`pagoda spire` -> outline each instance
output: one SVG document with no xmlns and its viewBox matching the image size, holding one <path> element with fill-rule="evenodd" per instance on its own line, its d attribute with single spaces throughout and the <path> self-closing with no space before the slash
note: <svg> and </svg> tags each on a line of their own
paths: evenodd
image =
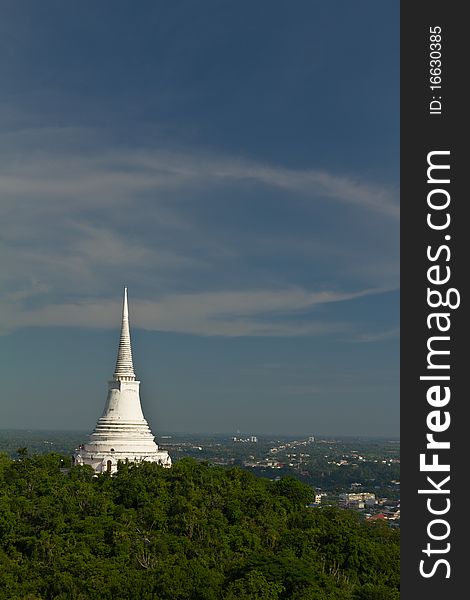
<svg viewBox="0 0 470 600">
<path fill-rule="evenodd" d="M 117 472 L 119 462 L 130 462 L 134 463 L 149 462 L 157 463 L 166 468 L 171 467 L 171 458 L 166 450 L 160 450 L 142 410 L 139 392 L 140 382 L 136 380 L 133 364 L 131 347 L 127 293 L 127 286 L 124 292 L 120 341 L 115 370 L 112 381 L 108 381 L 108 393 L 104 410 L 87 442 L 79 447 L 73 455 L 74 464 L 91 466 L 97 474 L 106 472 L 113 474 Z"/>
<path fill-rule="evenodd" d="M 124 288 L 124 293 L 121 330 L 118 353 L 115 370 L 113 377 L 114 380 L 135 380 L 135 375 L 133 365 L 131 344 L 129 324 L 128 304 L 127 293 L 127 287 Z"/>
</svg>

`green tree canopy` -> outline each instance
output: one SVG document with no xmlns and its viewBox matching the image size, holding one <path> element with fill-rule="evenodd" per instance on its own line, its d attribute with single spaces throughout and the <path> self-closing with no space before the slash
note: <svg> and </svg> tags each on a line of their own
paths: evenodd
<svg viewBox="0 0 470 600">
<path fill-rule="evenodd" d="M 120 465 L 115 476 L 95 475 L 89 467 L 62 468 L 68 459 L 55 454 L 39 456 L 24 453 L 18 461 L 0 455 L 0 598 L 11 600 L 133 600 L 396 600 L 399 596 L 399 532 L 384 526 L 372 526 L 360 521 L 356 514 L 333 508 L 306 508 L 313 495 L 311 488 L 289 476 L 275 482 L 257 477 L 237 467 L 226 469 L 185 459 L 166 469 L 152 463 Z"/>
</svg>

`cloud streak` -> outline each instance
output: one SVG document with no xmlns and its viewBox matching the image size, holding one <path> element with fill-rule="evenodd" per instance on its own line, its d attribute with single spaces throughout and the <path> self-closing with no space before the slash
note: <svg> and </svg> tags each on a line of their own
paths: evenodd
<svg viewBox="0 0 470 600">
<path fill-rule="evenodd" d="M 263 211 L 277 190 L 276 201 L 285 205 L 277 217 L 279 225 L 294 204 L 301 223 L 311 220 L 311 208 L 322 204 L 322 210 L 340 211 L 341 205 L 355 208 L 361 216 L 380 220 L 387 228 L 396 226 L 399 212 L 395 189 L 315 169 L 292 169 L 268 165 L 253 160 L 204 152 L 171 152 L 158 149 L 113 149 L 83 130 L 52 128 L 10 133 L 0 146 L 0 215 L 4 228 L 0 275 L 3 332 L 26 326 L 70 326 L 115 327 L 120 303 L 110 299 L 125 282 L 138 292 L 135 302 L 136 325 L 146 329 L 207 335 L 302 336 L 349 330 L 347 323 L 320 322 L 299 316 L 320 306 L 365 297 L 393 287 L 393 277 L 381 278 L 381 269 L 345 286 L 331 270 L 328 281 L 300 282 L 284 267 L 279 269 L 276 262 L 288 260 L 323 261 L 322 248 L 328 244 L 328 259 L 344 262 L 344 272 L 354 273 L 365 261 L 341 247 L 342 232 L 331 230 L 329 240 L 300 237 L 295 226 L 269 229 L 269 224 L 259 221 L 266 229 L 244 230 L 251 217 L 251 203 L 264 202 Z M 229 233 L 232 202 L 239 203 L 244 216 Z M 224 219 L 217 221 L 210 211 L 222 204 Z"/>
<path fill-rule="evenodd" d="M 343 332 L 350 329 L 350 324 L 315 321 L 298 322 L 295 317 L 323 305 L 351 300 L 384 292 L 381 290 L 363 290 L 352 293 L 341 293 L 328 291 L 310 292 L 300 289 L 268 290 L 194 293 L 165 296 L 154 302 L 140 299 L 131 299 L 132 326 L 153 331 L 167 331 L 208 336 L 299 336 Z M 115 328 L 119 322 L 121 305 L 118 300 L 91 301 L 72 303 L 50 304 L 36 308 L 23 308 L 11 302 L 4 306 L 3 332 L 22 326 L 71 326 L 97 328 Z"/>
<path fill-rule="evenodd" d="M 87 155 L 77 149 L 25 153 L 21 150 L 23 139 L 16 159 L 6 156 L 0 169 L 0 192 L 4 199 L 4 205 L 11 207 L 18 199 L 29 200 L 30 207 L 34 206 L 34 199 L 43 198 L 42 209 L 74 211 L 92 206 L 117 207 L 136 201 L 140 194 L 165 190 L 186 188 L 190 186 L 211 186 L 229 182 L 239 184 L 254 183 L 304 196 L 317 201 L 321 198 L 350 205 L 394 219 L 399 217 L 398 191 L 386 186 L 355 180 L 350 177 L 313 169 L 290 169 L 280 166 L 271 166 L 252 160 L 206 153 L 169 152 L 158 150 L 115 150 L 107 148 Z"/>
</svg>

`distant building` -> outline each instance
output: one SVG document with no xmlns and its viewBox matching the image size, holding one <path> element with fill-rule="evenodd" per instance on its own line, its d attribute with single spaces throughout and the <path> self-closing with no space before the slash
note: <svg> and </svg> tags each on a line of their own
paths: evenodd
<svg viewBox="0 0 470 600">
<path fill-rule="evenodd" d="M 74 464 L 92 466 L 96 473 L 115 472 L 119 461 L 140 462 L 156 462 L 166 467 L 171 467 L 171 459 L 167 451 L 160 451 L 142 411 L 139 392 L 140 381 L 136 380 L 133 366 L 128 311 L 127 287 L 124 292 L 121 333 L 115 371 L 108 385 L 108 395 L 104 410 L 87 442 L 77 449 L 73 457 Z"/>
<path fill-rule="evenodd" d="M 372 515 L 367 517 L 367 520 L 372 521 L 382 520 L 386 520 L 387 518 L 385 514 L 381 513 L 374 515 Z"/>
<path fill-rule="evenodd" d="M 358 482 L 354 482 L 350 484 L 350 489 L 358 489 L 364 486 L 363 485 L 363 484 Z"/>
<path fill-rule="evenodd" d="M 259 441 L 258 440 L 257 436 L 250 436 L 246 438 L 244 438 L 235 436 L 231 438 L 234 443 L 256 443 Z"/>
<path fill-rule="evenodd" d="M 340 505 L 346 508 L 352 508 L 361 509 L 367 506 L 367 507 L 374 506 L 376 502 L 375 494 L 367 492 L 361 493 L 344 493 L 339 495 Z"/>
</svg>

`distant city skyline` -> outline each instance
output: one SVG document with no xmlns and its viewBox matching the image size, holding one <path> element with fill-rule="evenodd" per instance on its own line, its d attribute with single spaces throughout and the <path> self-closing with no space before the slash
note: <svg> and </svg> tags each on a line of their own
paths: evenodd
<svg viewBox="0 0 470 600">
<path fill-rule="evenodd" d="M 3 227 L 0 258 L 0 360 L 3 365 L 0 428 L 62 429 L 91 431 L 101 412 L 114 364 L 122 288 L 128 285 L 134 358 L 144 412 L 153 432 L 313 435 L 398 436 L 399 428 L 399 8 L 396 4 L 299 2 L 289 7 L 280 2 L 223 4 L 210 0 L 204 3 L 121 2 L 88 6 L 26 2 L 6 5 L 0 26 L 2 48 L 0 106 L 0 214 Z"/>
</svg>

